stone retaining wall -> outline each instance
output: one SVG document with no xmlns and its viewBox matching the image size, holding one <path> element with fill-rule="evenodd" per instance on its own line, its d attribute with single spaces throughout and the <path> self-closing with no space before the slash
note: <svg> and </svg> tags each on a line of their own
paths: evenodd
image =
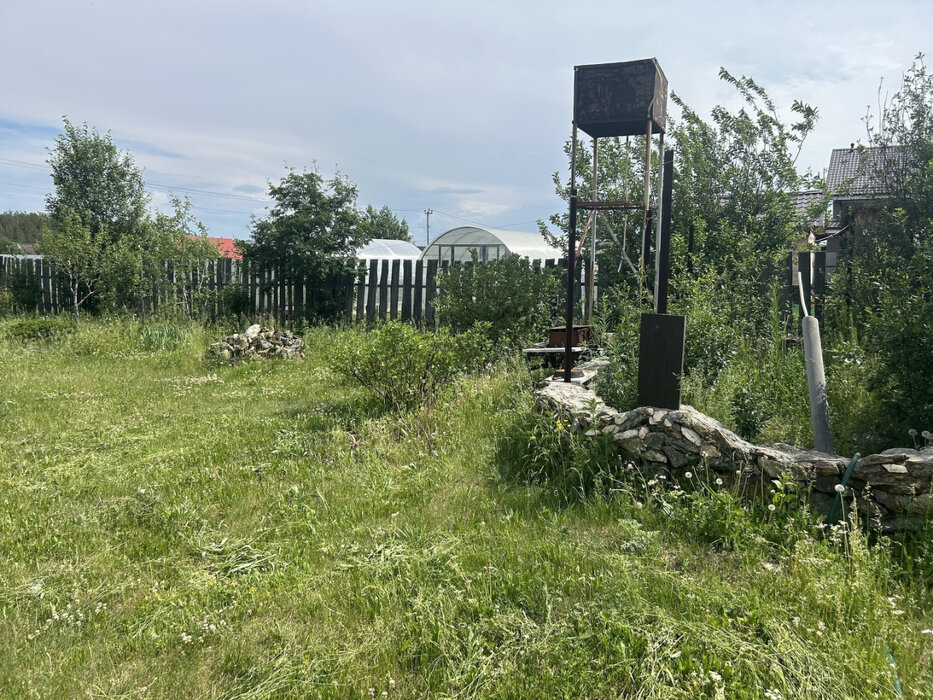
<svg viewBox="0 0 933 700">
<path fill-rule="evenodd" d="M 779 444 L 768 447 L 753 445 L 707 416 L 686 405 L 678 410 L 643 407 L 624 413 L 605 405 L 594 392 L 578 384 L 549 380 L 534 392 L 538 409 L 562 416 L 579 431 L 591 436 L 607 435 L 616 443 L 622 458 L 636 462 L 646 475 L 663 475 L 679 481 L 689 469 L 700 478 L 721 479 L 727 484 L 739 482 L 744 492 L 767 487 L 772 479 L 795 482 L 800 493 L 809 493 L 812 506 L 827 514 L 850 458 Z M 860 508 L 884 529 L 906 529 L 920 527 L 933 513 L 933 446 L 919 450 L 900 448 L 862 457 L 857 462 L 849 482 L 850 492 L 854 490 Z"/>
</svg>

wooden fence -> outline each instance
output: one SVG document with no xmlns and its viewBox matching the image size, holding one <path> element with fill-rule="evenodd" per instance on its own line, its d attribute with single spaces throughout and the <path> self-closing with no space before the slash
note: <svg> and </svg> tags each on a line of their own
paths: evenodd
<svg viewBox="0 0 933 700">
<path fill-rule="evenodd" d="M 327 297 L 331 307 L 341 309 L 339 314 L 344 320 L 371 323 L 381 320 L 394 319 L 428 325 L 435 324 L 434 300 L 438 294 L 438 276 L 446 273 L 450 264 L 436 261 L 375 259 L 360 263 L 360 273 L 330 280 L 326 286 L 304 280 L 291 280 L 272 272 L 259 272 L 245 263 L 225 258 L 207 262 L 181 284 L 172 268 L 166 268 L 166 285 L 155 288 L 139 305 L 138 312 L 145 316 L 163 305 L 176 303 L 179 290 L 190 295 L 207 292 L 212 315 L 234 310 L 253 315 L 271 316 L 280 324 L 306 317 L 322 296 Z M 71 298 L 66 284 L 52 262 L 40 256 L 20 256 L 0 255 L 0 288 L 13 290 L 19 310 L 43 314 L 69 313 L 71 309 Z M 789 312 L 800 300 L 797 284 L 797 271 L 801 274 L 809 312 L 821 320 L 828 291 L 828 282 L 836 267 L 836 253 L 818 252 L 788 253 L 780 287 L 783 308 Z M 580 283 L 575 296 L 586 300 L 589 293 L 584 267 L 576 272 Z M 539 268 L 565 268 L 564 259 L 533 263 Z M 235 295 L 237 309 L 230 308 Z"/>
<path fill-rule="evenodd" d="M 310 310 L 319 308 L 323 298 L 344 320 L 369 323 L 391 319 L 429 325 L 435 324 L 434 300 L 438 295 L 438 276 L 446 273 L 451 263 L 437 261 L 373 259 L 359 264 L 359 274 L 331 278 L 324 286 L 318 281 L 289 279 L 272 271 L 258 271 L 245 262 L 221 259 L 205 262 L 199 269 L 180 282 L 177 273 L 167 266 L 165 274 L 167 285 L 158 285 L 139 303 L 137 311 L 144 316 L 164 305 L 177 303 L 179 294 L 186 294 L 190 299 L 200 294 L 211 307 L 212 314 L 240 311 L 252 315 L 273 317 L 279 324 L 309 317 Z M 39 256 L 1 256 L 0 261 L 0 285 L 18 289 L 18 305 L 21 310 L 43 314 L 68 313 L 71 309 L 71 298 L 66 284 L 52 262 Z M 539 270 L 566 267 L 563 259 L 532 263 Z M 584 279 L 574 296 L 587 295 L 588 289 Z"/>
</svg>

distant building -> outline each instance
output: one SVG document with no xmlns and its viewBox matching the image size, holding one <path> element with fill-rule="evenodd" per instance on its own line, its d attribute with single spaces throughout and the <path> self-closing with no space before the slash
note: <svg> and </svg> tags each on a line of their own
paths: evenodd
<svg viewBox="0 0 933 700">
<path fill-rule="evenodd" d="M 869 228 L 876 220 L 881 201 L 891 194 L 891 183 L 904 174 L 907 167 L 906 152 L 898 146 L 880 147 L 857 147 L 853 144 L 847 149 L 833 149 L 826 177 L 826 187 L 832 198 L 832 219 L 826 228 L 827 251 L 837 251 L 844 248 L 844 231 L 851 227 Z"/>
<path fill-rule="evenodd" d="M 242 260 L 242 253 L 236 244 L 235 240 L 231 238 L 219 237 L 207 237 L 207 240 L 211 242 L 217 249 L 221 257 L 239 261 Z M 190 236 L 190 238 L 197 239 L 199 236 Z"/>
<path fill-rule="evenodd" d="M 441 262 L 469 262 L 472 258 L 472 251 L 476 251 L 478 261 L 496 260 L 510 254 L 514 254 L 534 260 L 560 259 L 562 255 L 562 251 L 549 245 L 540 234 L 470 226 L 464 226 L 449 230 L 436 238 L 425 249 L 421 255 L 422 260 L 437 260 Z"/>
<path fill-rule="evenodd" d="M 411 242 L 394 239 L 380 239 L 376 238 L 356 250 L 356 257 L 361 260 L 366 261 L 374 259 L 402 260 L 407 259 L 417 260 L 421 254 L 421 250 Z"/>
</svg>

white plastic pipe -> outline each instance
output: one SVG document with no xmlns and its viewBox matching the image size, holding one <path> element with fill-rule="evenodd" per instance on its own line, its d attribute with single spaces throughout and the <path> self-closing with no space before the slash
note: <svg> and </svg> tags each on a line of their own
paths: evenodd
<svg viewBox="0 0 933 700">
<path fill-rule="evenodd" d="M 811 422 L 814 438 L 814 446 L 816 450 L 830 454 L 834 452 L 830 422 L 829 411 L 818 319 L 808 315 L 803 291 L 802 276 L 798 271 L 798 284 L 803 315 L 802 328 L 810 404 Z"/>
</svg>

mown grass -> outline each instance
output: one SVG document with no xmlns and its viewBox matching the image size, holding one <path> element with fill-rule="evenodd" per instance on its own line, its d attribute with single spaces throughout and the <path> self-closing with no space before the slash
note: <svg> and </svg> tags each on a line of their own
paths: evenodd
<svg viewBox="0 0 933 700">
<path fill-rule="evenodd" d="M 509 364 L 449 387 L 431 411 L 387 415 L 329 369 L 330 334 L 322 328 L 306 333 L 307 359 L 216 368 L 199 359 L 214 332 L 178 323 L 91 322 L 36 338 L 21 339 L 0 320 L 0 519 L 0 695 L 7 697 L 467 697 L 816 698 L 895 697 L 898 677 L 907 697 L 933 697 L 933 651 L 929 549 L 910 544 L 898 558 L 855 528 L 825 536 L 802 509 L 784 502 L 774 512 L 746 505 L 724 492 L 676 491 L 622 477 L 620 465 L 608 465 L 615 481 L 582 494 L 559 470 L 591 463 L 587 449 L 532 415 L 527 375 Z M 898 666 L 889 666 L 886 643 Z"/>
</svg>

